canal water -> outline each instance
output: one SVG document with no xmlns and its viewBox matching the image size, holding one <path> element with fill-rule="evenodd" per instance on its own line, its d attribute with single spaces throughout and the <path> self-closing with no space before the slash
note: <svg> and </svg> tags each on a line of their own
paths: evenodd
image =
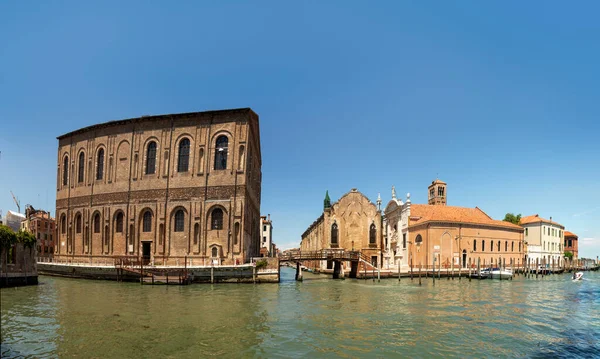
<svg viewBox="0 0 600 359">
<path fill-rule="evenodd" d="M 283 268 L 281 284 L 232 284 L 173 286 L 143 286 L 136 284 L 48 277 L 40 276 L 40 286 L 1 289 L 1 357 L 53 358 L 58 357 L 109 358 L 131 358 L 154 357 L 166 358 L 243 357 L 267 358 L 284 357 L 384 357 L 447 358 L 454 357 L 491 358 L 514 357 L 537 358 L 559 357 L 570 358 L 600 358 L 600 272 L 586 272 L 583 282 L 572 282 L 568 274 L 526 279 L 519 277 L 512 281 L 486 280 L 439 280 L 423 279 L 423 285 L 409 279 L 361 280 L 334 280 L 306 273 L 304 282 L 294 282 L 294 270 Z"/>
</svg>

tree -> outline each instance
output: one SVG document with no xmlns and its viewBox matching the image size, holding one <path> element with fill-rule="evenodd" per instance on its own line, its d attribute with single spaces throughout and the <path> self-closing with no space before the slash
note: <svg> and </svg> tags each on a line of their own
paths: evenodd
<svg viewBox="0 0 600 359">
<path fill-rule="evenodd" d="M 505 221 L 518 225 L 520 224 L 521 216 L 521 214 L 515 215 L 512 213 L 507 213 L 504 218 L 503 221 Z"/>
<path fill-rule="evenodd" d="M 564 253 L 564 257 L 568 258 L 568 259 L 572 260 L 573 256 L 573 253 L 569 251 L 565 251 Z"/>
<path fill-rule="evenodd" d="M 32 248 L 34 247 L 36 243 L 36 239 L 34 235 L 30 232 L 29 231 L 19 230 L 16 234 L 17 240 L 18 242 L 23 244 L 25 248 L 26 247 Z"/>
<path fill-rule="evenodd" d="M 17 237 L 13 230 L 9 227 L 4 225 L 0 225 L 0 247 L 3 248 L 8 249 L 14 245 L 17 241 Z"/>
</svg>

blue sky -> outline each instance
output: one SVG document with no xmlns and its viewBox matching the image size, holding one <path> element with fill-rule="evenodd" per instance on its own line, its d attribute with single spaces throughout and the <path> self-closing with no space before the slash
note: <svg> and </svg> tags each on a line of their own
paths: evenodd
<svg viewBox="0 0 600 359">
<path fill-rule="evenodd" d="M 580 255 L 600 256 L 600 153 L 599 134 L 600 50 L 600 4 L 592 1 L 567 4 L 559 2 L 383 2 L 341 1 L 177 2 L 151 1 L 0 2 L 0 210 L 16 210 L 9 191 L 13 191 L 22 203 L 55 210 L 57 136 L 88 125 L 144 115 L 248 107 L 260 115 L 263 162 L 262 211 L 274 220 L 274 240 L 283 248 L 298 246 L 302 232 L 320 215 L 326 189 L 334 201 L 355 186 L 375 202 L 379 191 L 385 204 L 390 198 L 393 184 L 400 195 L 410 192 L 414 203 L 426 203 L 427 185 L 437 177 L 447 182 L 449 205 L 478 206 L 495 218 L 502 219 L 506 211 L 553 218 L 580 236 Z"/>
</svg>

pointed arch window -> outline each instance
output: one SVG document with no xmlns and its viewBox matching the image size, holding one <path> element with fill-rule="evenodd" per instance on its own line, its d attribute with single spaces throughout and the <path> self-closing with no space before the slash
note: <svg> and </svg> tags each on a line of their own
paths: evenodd
<svg viewBox="0 0 600 359">
<path fill-rule="evenodd" d="M 146 210 L 144 213 L 143 218 L 143 232 L 151 232 L 152 230 L 152 213 L 150 210 Z"/>
<path fill-rule="evenodd" d="M 100 215 L 101 214 L 97 213 L 94 216 L 93 225 L 94 233 L 100 233 Z"/>
<path fill-rule="evenodd" d="M 339 244 L 338 239 L 338 225 L 335 223 L 334 223 L 331 228 L 331 246 L 333 247 L 335 246 L 336 248 Z"/>
<path fill-rule="evenodd" d="M 124 216 L 122 212 L 119 212 L 116 217 L 116 219 L 115 232 L 120 233 L 124 232 L 123 231 L 123 222 Z"/>
<path fill-rule="evenodd" d="M 81 214 L 77 214 L 76 219 L 76 233 L 81 233 L 82 227 L 82 221 Z"/>
<path fill-rule="evenodd" d="M 190 144 L 190 140 L 186 138 L 185 138 L 180 141 L 179 146 L 178 166 L 177 169 L 178 172 L 187 172 L 189 167 L 189 158 Z"/>
<path fill-rule="evenodd" d="M 240 223 L 238 222 L 236 222 L 234 226 L 234 245 L 236 245 L 238 244 L 238 240 L 240 229 Z"/>
<path fill-rule="evenodd" d="M 61 218 L 61 233 L 64 234 L 66 233 L 66 216 L 63 214 Z"/>
<path fill-rule="evenodd" d="M 97 159 L 97 163 L 96 180 L 102 180 L 103 178 L 104 157 L 104 149 L 101 148 L 98 152 Z"/>
<path fill-rule="evenodd" d="M 175 213 L 174 220 L 175 218 L 174 228 L 174 232 L 183 232 L 185 227 L 184 223 L 185 215 L 184 210 L 180 209 Z"/>
<path fill-rule="evenodd" d="M 211 218 L 211 229 L 215 230 L 219 230 L 223 228 L 223 212 L 220 208 L 216 208 L 212 211 Z"/>
<path fill-rule="evenodd" d="M 69 160 L 68 156 L 65 156 L 63 163 L 63 186 L 66 186 L 68 183 L 68 176 Z"/>
<path fill-rule="evenodd" d="M 151 141 L 148 145 L 147 149 L 146 164 L 146 169 L 145 174 L 154 174 L 156 169 L 156 160 L 157 146 L 155 141 Z"/>
<path fill-rule="evenodd" d="M 218 249 L 217 247 L 213 247 L 212 250 L 212 257 L 216 257 L 214 258 L 218 257 Z"/>
<path fill-rule="evenodd" d="M 78 183 L 79 183 L 83 182 L 84 178 L 84 172 L 85 156 L 83 152 L 81 152 L 79 156 L 78 171 Z"/>
<path fill-rule="evenodd" d="M 371 224 L 369 234 L 369 244 L 371 245 L 376 244 L 376 228 L 375 224 Z"/>
<path fill-rule="evenodd" d="M 228 143 L 228 139 L 226 135 L 222 135 L 217 138 L 216 143 L 215 149 L 214 170 L 225 170 L 227 167 Z"/>
</svg>

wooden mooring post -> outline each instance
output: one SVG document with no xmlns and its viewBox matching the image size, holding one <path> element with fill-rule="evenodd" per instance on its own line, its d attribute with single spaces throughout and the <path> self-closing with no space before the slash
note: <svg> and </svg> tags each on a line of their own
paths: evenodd
<svg viewBox="0 0 600 359">
<path fill-rule="evenodd" d="M 410 265 L 410 276 L 412 282 L 413 279 L 413 263 L 412 256 L 411 254 Z"/>
<path fill-rule="evenodd" d="M 422 284 L 421 279 L 421 273 L 422 265 L 420 262 L 419 267 L 419 285 L 421 285 Z"/>
</svg>

